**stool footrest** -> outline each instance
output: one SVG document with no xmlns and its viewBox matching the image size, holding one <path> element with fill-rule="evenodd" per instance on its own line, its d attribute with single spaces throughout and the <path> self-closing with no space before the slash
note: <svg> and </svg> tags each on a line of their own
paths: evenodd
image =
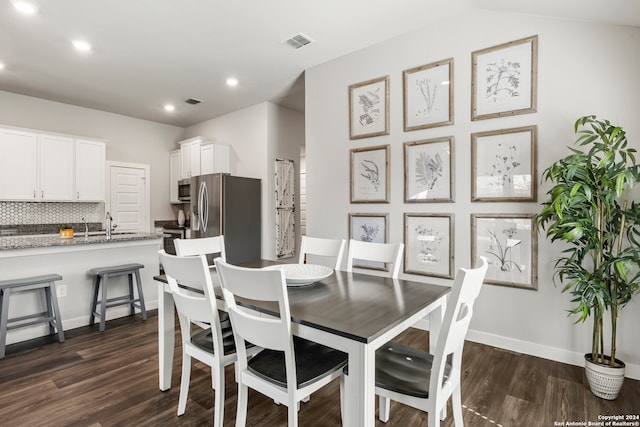
<svg viewBox="0 0 640 427">
<path fill-rule="evenodd" d="M 48 317 L 40 319 L 33 320 L 29 322 L 21 322 L 20 324 L 14 325 L 7 325 L 7 330 L 10 330 L 24 327 L 37 324 L 44 323 L 54 323 L 55 325 L 55 318 L 53 315 L 52 317 Z M 17 319 L 11 319 L 11 321 L 15 321 Z M 30 319 L 34 316 L 29 316 Z"/>
</svg>

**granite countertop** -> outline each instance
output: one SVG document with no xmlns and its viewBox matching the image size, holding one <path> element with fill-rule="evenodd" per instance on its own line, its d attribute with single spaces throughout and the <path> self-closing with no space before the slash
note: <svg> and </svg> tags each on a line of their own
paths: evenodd
<svg viewBox="0 0 640 427">
<path fill-rule="evenodd" d="M 155 233 L 140 233 L 114 232 L 110 238 L 107 238 L 104 232 L 90 232 L 86 239 L 83 233 L 76 233 L 73 238 L 60 238 L 58 234 L 34 235 L 22 235 L 16 236 L 0 237 L 0 250 L 10 250 L 32 248 L 37 248 L 63 246 L 69 246 L 90 244 L 117 243 L 130 241 L 160 239 L 163 235 Z"/>
</svg>

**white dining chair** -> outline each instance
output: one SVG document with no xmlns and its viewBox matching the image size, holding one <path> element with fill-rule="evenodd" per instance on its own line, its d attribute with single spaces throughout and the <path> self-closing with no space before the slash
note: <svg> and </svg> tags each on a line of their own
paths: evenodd
<svg viewBox="0 0 640 427">
<path fill-rule="evenodd" d="M 390 341 L 376 351 L 375 368 L 375 390 L 379 398 L 379 419 L 386 423 L 389 418 L 390 399 L 428 412 L 428 427 L 437 427 L 440 423 L 440 413 L 444 414 L 448 400 L 451 396 L 455 427 L 463 427 L 460 381 L 460 377 L 463 347 L 473 312 L 473 305 L 479 294 L 488 267 L 487 258 L 481 257 L 481 266 L 473 269 L 459 269 L 447 305 L 442 328 L 433 354 L 396 342 Z"/>
<path fill-rule="evenodd" d="M 404 243 L 379 243 L 359 241 L 352 239 L 349 242 L 349 247 L 347 259 L 347 271 L 352 273 L 354 266 L 354 260 L 371 262 L 376 263 L 384 263 L 387 272 L 386 276 L 393 278 L 398 278 L 404 247 Z M 358 268 L 357 264 L 355 267 Z"/>
<path fill-rule="evenodd" d="M 185 257 L 186 256 L 194 256 L 205 255 L 210 269 L 216 268 L 212 260 L 219 257 L 226 261 L 225 243 L 223 234 L 218 236 L 201 238 L 187 239 L 178 239 L 174 240 L 175 247 L 177 256 Z M 223 302 L 219 300 L 218 304 L 220 321 L 223 327 L 229 326 L 230 321 Z M 213 276 L 215 282 L 214 285 L 217 285 L 217 274 Z M 204 325 L 198 325 L 204 327 Z"/>
<path fill-rule="evenodd" d="M 323 264 L 327 263 L 326 258 L 335 258 L 335 263 L 326 266 L 332 267 L 336 270 L 340 269 L 346 244 L 346 239 L 331 239 L 311 237 L 304 235 L 302 237 L 298 262 L 301 264 L 309 262 L 311 256 L 315 263 Z"/>
<path fill-rule="evenodd" d="M 182 256 L 207 255 L 208 265 L 213 266 L 213 259 L 219 256 L 224 260 L 226 260 L 224 237 L 223 235 L 218 235 L 220 236 L 211 237 L 188 239 L 178 239 L 174 240 L 177 255 Z"/>
<path fill-rule="evenodd" d="M 246 425 L 249 387 L 288 407 L 288 426 L 293 427 L 298 426 L 298 412 L 299 402 L 304 400 L 314 392 L 342 375 L 348 358 L 346 353 L 297 337 L 292 336 L 291 319 L 285 276 L 283 270 L 255 269 L 233 266 L 217 258 L 215 263 L 231 319 L 238 352 L 238 366 L 237 373 L 238 391 L 236 427 Z M 246 298 L 255 301 L 265 301 L 277 304 L 279 317 L 264 316 L 259 312 L 249 308 L 243 309 L 237 305 L 237 298 Z M 246 346 L 248 341 L 265 349 L 248 361 Z"/>
<path fill-rule="evenodd" d="M 177 415 L 181 416 L 185 412 L 189 388 L 192 357 L 212 367 L 212 385 L 215 390 L 215 396 L 213 422 L 216 427 L 223 426 L 225 386 L 225 366 L 236 363 L 237 357 L 233 333 L 230 324 L 222 328 L 218 314 L 214 289 L 205 255 L 184 257 L 170 255 L 161 249 L 160 257 L 178 314 L 182 340 L 182 373 Z M 243 350 L 243 354 L 252 355 L 261 350 L 255 346 Z M 208 329 L 194 328 L 191 324 L 208 325 Z M 187 290 L 184 286 L 194 289 L 203 289 L 203 294 Z"/>
</svg>

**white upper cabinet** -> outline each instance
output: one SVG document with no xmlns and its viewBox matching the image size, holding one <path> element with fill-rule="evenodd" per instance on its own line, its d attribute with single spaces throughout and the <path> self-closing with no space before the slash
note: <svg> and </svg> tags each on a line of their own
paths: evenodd
<svg viewBox="0 0 640 427">
<path fill-rule="evenodd" d="M 38 138 L 39 185 L 36 198 L 42 201 L 73 201 L 74 197 L 74 140 L 71 138 L 53 135 L 40 134 Z"/>
<path fill-rule="evenodd" d="M 0 200 L 27 201 L 56 201 L 60 202 L 83 201 L 103 201 L 105 188 L 105 142 L 79 139 L 71 136 L 45 133 L 41 132 L 9 128 L 0 128 Z"/>
<path fill-rule="evenodd" d="M 75 200 L 80 201 L 103 201 L 105 198 L 105 144 L 99 141 L 83 140 L 77 139 L 75 143 Z"/>
<path fill-rule="evenodd" d="M 36 200 L 36 194 L 38 183 L 38 173 L 37 152 L 38 142 L 36 133 L 9 129 L 0 128 L 0 199 L 7 200 L 27 200 L 31 201 Z"/>
<path fill-rule="evenodd" d="M 216 173 L 230 173 L 230 147 L 226 145 L 214 143 L 208 143 L 201 146 L 201 175 Z"/>
<path fill-rule="evenodd" d="M 181 150 L 174 150 L 170 152 L 170 189 L 169 193 L 170 199 L 170 203 L 175 204 L 183 203 L 178 199 L 178 182 L 181 178 L 180 174 L 181 162 Z"/>
<path fill-rule="evenodd" d="M 201 145 L 204 141 L 200 136 L 179 142 L 181 153 L 181 179 L 185 179 L 200 175 L 200 149 Z"/>
</svg>

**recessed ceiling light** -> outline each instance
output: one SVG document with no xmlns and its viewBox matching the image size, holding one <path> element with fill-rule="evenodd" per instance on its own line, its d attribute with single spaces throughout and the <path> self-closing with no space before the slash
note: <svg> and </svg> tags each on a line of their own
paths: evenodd
<svg viewBox="0 0 640 427">
<path fill-rule="evenodd" d="M 226 83 L 228 86 L 233 87 L 237 86 L 239 82 L 238 83 L 238 79 L 234 78 L 227 78 Z"/>
<path fill-rule="evenodd" d="M 28 14 L 33 14 L 37 12 L 37 8 L 32 4 L 28 2 L 24 1 L 16 1 L 12 3 L 14 7 L 21 12 Z"/>
<path fill-rule="evenodd" d="M 82 52 L 87 52 L 91 51 L 92 47 L 88 42 L 81 40 L 76 40 L 72 41 L 73 46 L 78 50 Z"/>
<path fill-rule="evenodd" d="M 449 85 L 450 83 L 450 81 L 446 80 L 444 81 L 442 81 L 441 84 L 444 85 Z"/>
<path fill-rule="evenodd" d="M 165 112 L 166 111 L 171 112 L 175 110 L 175 106 L 171 104 L 168 104 L 164 105 Z"/>
<path fill-rule="evenodd" d="M 4 69 L 5 67 L 6 66 L 2 63 L 0 63 L 0 71 Z"/>
</svg>

